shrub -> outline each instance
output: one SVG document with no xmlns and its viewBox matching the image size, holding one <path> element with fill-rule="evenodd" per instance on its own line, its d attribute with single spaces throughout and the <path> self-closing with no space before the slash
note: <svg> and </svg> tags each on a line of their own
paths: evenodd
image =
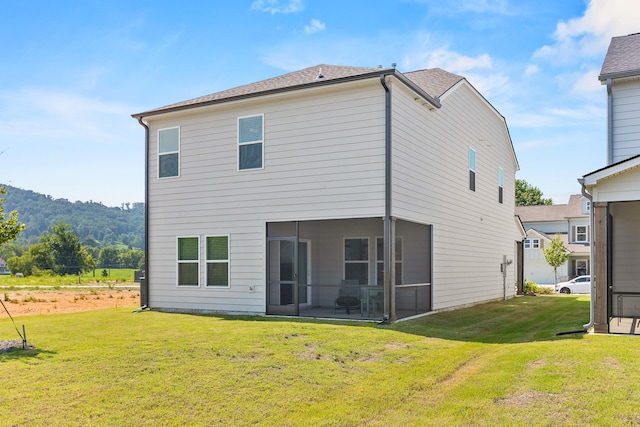
<svg viewBox="0 0 640 427">
<path fill-rule="evenodd" d="M 525 293 L 548 294 L 554 294 L 554 289 L 546 287 L 542 287 L 531 281 L 527 279 L 526 281 L 525 279 L 525 284 L 524 289 Z"/>
</svg>

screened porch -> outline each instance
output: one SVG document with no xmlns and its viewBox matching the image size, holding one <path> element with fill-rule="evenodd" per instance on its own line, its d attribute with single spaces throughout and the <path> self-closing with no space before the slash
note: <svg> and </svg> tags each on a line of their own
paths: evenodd
<svg viewBox="0 0 640 427">
<path fill-rule="evenodd" d="M 392 232 L 394 248 L 385 247 L 384 232 L 384 222 L 382 218 L 335 220 L 272 222 L 267 224 L 267 314 L 273 314 L 309 317 L 382 320 L 386 316 L 392 319 L 409 317 L 431 311 L 431 226 L 393 219 Z M 393 254 L 394 280 L 385 287 L 384 249 Z"/>
</svg>

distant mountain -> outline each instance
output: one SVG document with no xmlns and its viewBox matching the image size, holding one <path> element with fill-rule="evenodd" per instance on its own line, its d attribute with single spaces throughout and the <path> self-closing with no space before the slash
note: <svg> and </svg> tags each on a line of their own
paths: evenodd
<svg viewBox="0 0 640 427">
<path fill-rule="evenodd" d="M 121 208 L 108 207 L 100 203 L 90 202 L 71 202 L 65 199 L 54 199 L 50 196 L 6 185 L 6 201 L 4 207 L 5 215 L 14 210 L 18 211 L 20 223 L 24 223 L 26 227 L 19 236 L 18 243 L 23 242 L 30 244 L 37 243 L 41 235 L 50 231 L 51 226 L 60 222 L 70 224 L 83 243 L 92 246 L 106 246 L 120 243 L 133 248 L 142 248 L 144 244 L 144 203 L 123 204 Z"/>
</svg>

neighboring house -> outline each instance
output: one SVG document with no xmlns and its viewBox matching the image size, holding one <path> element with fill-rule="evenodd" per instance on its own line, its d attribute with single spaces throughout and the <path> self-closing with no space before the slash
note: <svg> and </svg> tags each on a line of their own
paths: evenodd
<svg viewBox="0 0 640 427">
<path fill-rule="evenodd" d="M 580 181 L 592 199 L 592 218 L 594 226 L 594 251 L 593 255 L 595 294 L 592 299 L 593 309 L 592 321 L 597 332 L 609 332 L 640 333 L 636 320 L 640 314 L 640 196 L 640 34 L 612 38 L 599 78 L 607 88 L 608 111 L 607 120 L 607 166 L 585 175 Z"/>
<path fill-rule="evenodd" d="M 523 262 L 524 278 L 538 284 L 555 284 L 557 279 L 564 281 L 580 275 L 590 274 L 590 229 L 589 220 L 590 202 L 586 197 L 579 195 L 571 195 L 568 204 L 529 206 L 516 206 L 516 214 L 520 217 L 527 234 L 524 243 L 524 258 Z M 569 254 L 568 261 L 557 269 L 558 278 L 554 278 L 554 270 L 546 261 L 543 251 L 556 234 L 560 237 Z"/>
<path fill-rule="evenodd" d="M 517 242 L 523 239 L 514 220 L 514 179 L 518 165 L 505 119 L 462 77 L 436 68 L 403 74 L 395 69 L 319 65 L 270 79 L 132 115 L 146 130 L 146 200 L 147 212 L 146 277 L 141 289 L 141 303 L 154 309 L 184 311 L 271 314 L 329 317 L 401 318 L 515 295 Z"/>
<path fill-rule="evenodd" d="M 9 270 L 7 269 L 7 265 L 6 261 L 2 258 L 0 256 L 0 274 L 9 274 Z"/>
</svg>

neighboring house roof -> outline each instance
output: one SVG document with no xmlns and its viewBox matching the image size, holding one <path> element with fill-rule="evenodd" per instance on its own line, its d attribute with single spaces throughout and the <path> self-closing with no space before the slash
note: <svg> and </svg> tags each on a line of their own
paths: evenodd
<svg viewBox="0 0 640 427">
<path fill-rule="evenodd" d="M 435 107 L 441 107 L 438 98 L 456 84 L 465 78 L 437 68 L 416 71 L 403 74 L 394 68 L 390 69 L 343 66 L 320 64 L 272 78 L 172 104 L 132 115 L 137 118 L 169 112 L 251 97 L 261 96 L 269 94 L 349 81 L 378 77 L 383 74 L 394 76 L 411 88 L 422 95 Z"/>
<path fill-rule="evenodd" d="M 636 33 L 625 36 L 613 37 L 609 46 L 599 77 L 600 81 L 604 81 L 608 78 L 617 78 L 628 77 L 636 75 L 640 75 L 640 33 Z"/>
<path fill-rule="evenodd" d="M 0 256 L 0 265 L 2 265 L 6 264 L 6 261 L 2 258 Z"/>
<path fill-rule="evenodd" d="M 582 214 L 582 208 L 581 195 L 577 194 L 575 195 L 571 195 L 567 204 L 547 205 L 525 206 L 516 206 L 516 213 L 521 219 L 523 223 L 536 222 L 561 221 L 565 221 L 569 218 L 584 217 L 588 217 L 588 214 Z"/>
</svg>

